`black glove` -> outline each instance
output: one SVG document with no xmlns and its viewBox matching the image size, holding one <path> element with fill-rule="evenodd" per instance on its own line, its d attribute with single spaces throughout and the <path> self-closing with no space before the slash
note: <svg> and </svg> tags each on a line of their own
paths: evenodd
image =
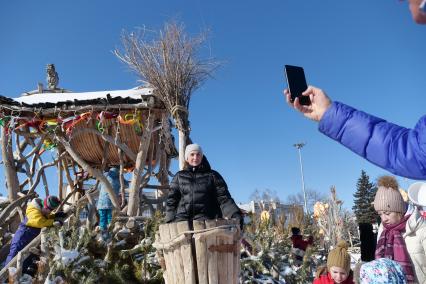
<svg viewBox="0 0 426 284">
<path fill-rule="evenodd" d="M 239 213 L 234 213 L 231 218 L 239 220 L 241 231 L 243 231 L 244 225 L 244 220 L 243 216 Z"/>
<path fill-rule="evenodd" d="M 63 218 L 67 217 L 67 214 L 65 212 L 61 211 L 60 211 L 56 213 L 55 214 L 55 220 L 58 218 Z"/>
</svg>

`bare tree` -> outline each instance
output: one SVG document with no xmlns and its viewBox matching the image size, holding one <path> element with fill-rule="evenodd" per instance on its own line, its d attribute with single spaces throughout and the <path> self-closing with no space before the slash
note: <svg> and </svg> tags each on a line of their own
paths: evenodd
<svg viewBox="0 0 426 284">
<path fill-rule="evenodd" d="M 172 22 L 166 23 L 163 30 L 159 32 L 158 38 L 149 38 L 150 33 L 144 28 L 136 32 L 128 33 L 123 33 L 122 37 L 123 51 L 115 50 L 116 56 L 125 63 L 139 76 L 141 81 L 155 88 L 154 94 L 161 99 L 172 116 L 179 132 L 179 165 L 182 170 L 184 163 L 184 151 L 190 130 L 188 116 L 188 109 L 192 93 L 208 78 L 220 64 L 212 59 L 200 60 L 200 49 L 205 41 L 205 32 L 195 37 L 189 37 L 184 31 L 184 25 Z"/>
<path fill-rule="evenodd" d="M 280 200 L 278 196 L 277 197 L 277 193 L 275 190 L 267 189 L 255 189 L 255 190 L 250 196 L 250 200 L 257 201 L 263 201 L 261 200 L 268 201 L 272 201 L 279 202 Z"/>
<path fill-rule="evenodd" d="M 323 201 L 327 199 L 327 195 L 325 194 L 312 189 L 306 189 L 306 193 L 307 203 L 308 209 L 312 209 L 314 205 L 317 201 Z M 303 207 L 304 201 L 304 197 L 302 192 L 298 192 L 297 194 L 292 194 L 288 195 L 287 200 L 288 204 L 293 204 L 302 205 Z"/>
</svg>

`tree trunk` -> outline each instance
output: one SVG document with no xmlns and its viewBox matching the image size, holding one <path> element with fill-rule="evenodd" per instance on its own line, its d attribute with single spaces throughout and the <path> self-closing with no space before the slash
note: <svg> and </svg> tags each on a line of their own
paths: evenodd
<svg viewBox="0 0 426 284">
<path fill-rule="evenodd" d="M 151 131 L 154 119 L 154 115 L 150 114 L 147 121 L 145 129 L 143 131 L 136 160 L 135 169 L 134 169 L 131 183 L 130 187 L 128 208 L 127 211 L 127 215 L 132 216 L 136 216 L 139 206 L 140 199 L 139 196 L 139 188 L 141 184 L 142 179 L 142 175 L 146 162 L 149 146 L 151 139 Z"/>
<path fill-rule="evenodd" d="M 19 190 L 19 181 L 14 163 L 12 145 L 11 137 L 11 133 L 7 134 L 6 132 L 6 128 L 2 126 L 1 136 L 2 150 L 2 154 L 5 173 L 6 180 L 7 184 L 8 196 L 9 201 L 13 201 L 17 199 L 17 193 Z"/>
</svg>

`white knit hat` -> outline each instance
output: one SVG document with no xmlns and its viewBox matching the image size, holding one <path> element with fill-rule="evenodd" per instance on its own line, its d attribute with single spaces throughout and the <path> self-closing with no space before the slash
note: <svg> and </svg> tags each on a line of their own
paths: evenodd
<svg viewBox="0 0 426 284">
<path fill-rule="evenodd" d="M 186 146 L 185 153 L 185 160 L 187 160 L 191 152 L 195 151 L 200 153 L 202 157 L 203 155 L 203 151 L 201 147 L 197 144 L 190 144 Z"/>
<path fill-rule="evenodd" d="M 408 192 L 409 199 L 416 205 L 421 206 L 426 206 L 426 183 L 424 182 L 416 182 L 409 187 Z"/>
</svg>

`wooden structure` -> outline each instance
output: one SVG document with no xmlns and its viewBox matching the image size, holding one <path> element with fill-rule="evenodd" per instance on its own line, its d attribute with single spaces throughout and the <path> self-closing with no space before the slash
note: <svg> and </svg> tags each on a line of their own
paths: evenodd
<svg viewBox="0 0 426 284">
<path fill-rule="evenodd" d="M 160 225 L 159 231 L 156 242 L 154 245 L 163 260 L 162 264 L 164 272 L 164 279 L 167 284 L 193 284 L 197 283 L 210 284 L 221 284 L 238 283 L 240 268 L 240 235 L 239 222 L 233 220 L 217 219 L 219 220 L 193 221 L 193 229 L 191 230 L 188 221 Z"/>
<path fill-rule="evenodd" d="M 0 96 L 1 153 L 5 176 L 8 197 L 10 204 L 0 212 L 0 238 L 2 242 L 0 254 L 3 258 L 8 250 L 7 243 L 10 239 L 10 233 L 15 231 L 19 222 L 24 218 L 26 201 L 36 196 L 36 190 L 42 190 L 46 196 L 50 194 L 53 186 L 57 186 L 60 198 L 66 200 L 65 185 L 71 186 L 71 196 L 78 192 L 84 195 L 84 184 L 91 183 L 95 189 L 100 182 L 107 190 L 115 207 L 130 216 L 139 216 L 145 207 L 154 210 L 155 203 L 160 209 L 168 190 L 170 161 L 177 153 L 171 131 L 171 117 L 161 101 L 156 97 L 153 89 L 142 87 L 128 90 L 75 93 L 57 87 L 59 79 L 53 65 L 48 64 L 48 89 L 44 89 L 40 82 L 37 90 L 25 93 L 20 98 L 12 99 Z M 104 175 L 104 171 L 113 166 L 120 167 L 121 201 L 115 196 L 111 185 Z M 131 172 L 131 185 L 125 193 L 123 175 Z M 51 178 L 46 170 L 51 167 L 55 168 L 56 178 Z M 156 190 L 155 198 L 144 194 L 145 189 Z"/>
</svg>

